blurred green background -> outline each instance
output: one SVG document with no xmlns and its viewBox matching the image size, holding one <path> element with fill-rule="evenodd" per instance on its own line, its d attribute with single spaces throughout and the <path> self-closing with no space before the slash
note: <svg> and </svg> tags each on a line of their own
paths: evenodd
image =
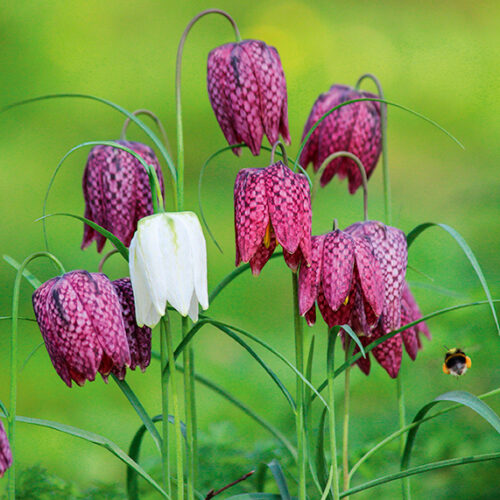
<svg viewBox="0 0 500 500">
<path fill-rule="evenodd" d="M 333 83 L 354 84 L 361 73 L 374 72 L 382 82 L 387 98 L 412 108 L 437 121 L 465 143 L 465 152 L 435 128 L 402 110 L 390 108 L 388 138 L 395 224 L 406 232 L 424 221 L 444 222 L 457 229 L 469 243 L 482 266 L 494 297 L 500 297 L 498 140 L 499 134 L 499 6 L 493 1 L 350 2 L 281 0 L 252 2 L 90 1 L 17 2 L 6 0 L 0 15 L 0 106 L 26 98 L 57 92 L 88 93 L 109 99 L 130 110 L 149 107 L 164 121 L 171 143 L 175 144 L 174 70 L 177 44 L 186 23 L 199 11 L 212 6 L 228 10 L 236 19 L 243 37 L 262 39 L 278 48 L 287 78 L 292 157 L 296 154 L 304 124 L 315 98 Z M 84 141 L 118 139 L 123 121 L 121 114 L 93 101 L 63 99 L 41 102 L 0 115 L 1 215 L 0 251 L 20 260 L 44 247 L 40 218 L 47 184 L 59 160 L 72 147 Z M 499 343 L 490 311 L 484 306 L 436 318 L 428 322 L 434 337 L 413 364 L 405 354 L 402 369 L 409 418 L 436 396 L 449 390 L 466 390 L 478 395 L 499 386 Z M 63 422 L 108 436 L 125 450 L 140 421 L 116 386 L 99 381 L 69 390 L 54 372 L 45 349 L 40 349 L 19 375 L 18 414 Z M 228 22 L 213 15 L 198 24 L 188 37 L 183 68 L 183 103 L 186 155 L 186 207 L 198 212 L 197 183 L 202 161 L 225 144 L 206 94 L 206 57 L 211 48 L 234 39 Z M 242 413 L 202 387 L 198 390 L 198 412 L 203 441 L 204 487 L 220 487 L 280 453 L 270 436 Z M 253 331 L 293 360 L 293 340 L 290 273 L 280 258 L 268 264 L 258 279 L 247 274 L 225 291 L 210 309 L 210 315 Z M 243 400 L 294 439 L 293 419 L 286 402 L 267 376 L 239 346 L 215 330 L 206 327 L 196 340 L 197 369 Z M 485 297 L 477 278 L 460 249 L 448 235 L 434 228 L 423 234 L 411 249 L 409 263 L 434 281 L 414 271 L 407 271 L 415 295 L 424 312 Z M 18 459 L 21 469 L 38 463 L 63 480 L 74 481 L 80 489 L 124 481 L 124 465 L 101 449 L 54 431 L 18 425 Z M 268 165 L 268 152 L 255 159 L 245 150 L 240 160 L 229 153 L 219 156 L 206 172 L 202 201 L 212 229 L 224 249 L 222 255 L 208 239 L 209 288 L 234 268 L 232 187 L 236 173 L 242 167 Z M 397 428 L 395 384 L 375 362 L 368 378 L 354 368 L 352 379 L 351 447 L 353 458 Z M 499 440 L 493 429 L 470 410 L 461 409 L 423 426 L 418 436 L 413 464 L 498 450 Z M 491 462 L 432 472 L 412 479 L 414 498 L 452 499 L 498 498 L 498 463 Z M 75 219 L 55 218 L 48 221 L 50 247 L 68 269 L 96 271 L 100 258 L 94 247 L 80 252 L 82 226 Z M 328 231 L 335 216 L 342 227 L 362 218 L 362 195 L 348 196 L 346 183 L 335 180 L 318 195 L 314 206 L 313 233 Z M 47 212 L 84 213 L 81 179 L 88 151 L 80 150 L 67 159 L 50 195 Z M 152 415 L 161 412 L 157 362 L 144 373 L 130 373 L 127 379 Z M 353 484 L 398 470 L 396 442 L 362 466 Z M 459 380 L 441 373 L 444 345 L 464 347 L 472 358 L 472 370 Z M 8 402 L 10 321 L 0 324 L 0 400 Z M 14 275 L 13 268 L 0 262 L 0 315 L 10 315 Z M 325 325 L 320 321 L 306 336 L 317 335 L 315 383 L 320 384 L 325 374 Z M 20 364 L 42 340 L 36 325 L 24 322 L 20 329 Z M 370 218 L 383 218 L 382 179 L 379 167 L 370 181 Z M 359 494 L 355 498 L 398 498 L 400 487 L 396 482 Z M 127 274 L 127 265 L 116 256 L 106 264 L 106 273 L 114 279 Z M 261 353 L 292 390 L 295 377 L 283 364 Z M 31 288 L 23 283 L 20 314 L 32 317 Z M 43 281 L 53 276 L 56 270 L 43 260 L 30 267 Z M 144 135 L 131 125 L 128 138 L 148 142 Z M 144 464 L 151 467 L 153 450 L 146 442 Z M 447 295 L 427 289 L 427 284 L 455 291 Z M 499 398 L 488 400 L 493 409 L 500 410 Z M 342 411 L 342 390 L 339 386 L 338 414 Z"/>
</svg>

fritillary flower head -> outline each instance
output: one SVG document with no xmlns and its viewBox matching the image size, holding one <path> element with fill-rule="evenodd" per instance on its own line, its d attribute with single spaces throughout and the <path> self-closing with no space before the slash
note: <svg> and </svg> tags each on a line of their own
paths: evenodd
<svg viewBox="0 0 500 500">
<path fill-rule="evenodd" d="M 130 278 L 126 277 L 111 282 L 117 293 L 121 305 L 124 322 L 131 359 L 130 369 L 134 370 L 138 365 L 143 372 L 149 366 L 151 358 L 151 329 L 146 326 L 140 327 L 137 325 L 134 302 L 134 295 Z M 125 366 L 120 367 L 114 367 L 112 371 L 119 379 L 123 380 L 125 376 L 126 370 Z"/>
<path fill-rule="evenodd" d="M 210 101 L 218 122 L 226 139 L 231 146 L 244 142 L 255 156 L 259 154 L 264 133 L 271 144 L 275 144 L 281 135 L 286 143 L 290 145 L 287 110 L 287 93 L 285 77 L 277 50 L 258 40 L 244 40 L 239 42 L 229 43 L 213 49 L 208 56 L 207 84 Z M 239 156 L 239 148 L 234 148 L 233 152 Z"/>
<path fill-rule="evenodd" d="M 1 419 L 0 422 L 0 478 L 4 476 L 5 471 L 12 465 L 12 454 L 6 432 L 4 428 Z"/>
<path fill-rule="evenodd" d="M 313 132 L 306 144 L 300 156 L 300 163 L 304 168 L 311 162 L 316 172 L 329 155 L 341 151 L 346 151 L 358 157 L 365 168 L 368 179 L 372 175 L 381 152 L 381 123 L 380 104 L 375 101 L 364 101 L 346 105 L 333 112 L 324 119 Z M 336 106 L 347 101 L 363 98 L 377 98 L 374 94 L 357 90 L 348 86 L 335 84 L 331 87 L 329 91 L 319 96 L 314 104 L 304 129 L 303 141 L 309 131 L 324 114 Z M 363 182 L 358 168 L 352 159 L 344 157 L 339 157 L 331 161 L 324 170 L 321 179 L 321 185 L 325 187 L 336 174 L 341 180 L 347 176 L 349 184 L 349 193 L 354 194 Z"/>
<path fill-rule="evenodd" d="M 84 173 L 82 185 L 85 203 L 85 217 L 111 232 L 116 236 L 128 247 L 136 230 L 138 221 L 142 218 L 153 213 L 151 193 L 148 175 L 143 165 L 134 157 L 124 150 L 105 145 L 98 145 L 90 151 Z M 149 164 L 154 167 L 159 181 L 162 193 L 164 193 L 163 179 L 161 169 L 153 150 L 148 146 L 137 142 L 125 141 L 115 141 L 139 154 Z M 89 226 L 85 224 L 82 245 L 83 250 L 96 240 L 98 253 L 102 251 L 106 238 Z"/>
<path fill-rule="evenodd" d="M 93 381 L 98 371 L 105 379 L 114 368 L 120 370 L 131 363 L 130 355 L 122 312 L 122 308 L 115 288 L 107 277 L 103 274 L 77 270 L 54 278 L 41 285 L 33 294 L 33 304 L 35 315 L 52 362 L 58 374 L 68 386 L 72 387 L 72 380 L 81 386 L 88 380 Z"/>
<path fill-rule="evenodd" d="M 314 324 L 316 318 L 315 303 L 317 303 L 323 318 L 330 328 L 336 325 L 350 324 L 353 311 L 360 310 L 365 324 L 369 327 L 375 325 L 382 312 L 384 301 L 384 285 L 378 261 L 367 240 L 337 229 L 326 234 L 312 237 L 311 267 L 301 266 L 299 274 L 299 313 L 304 315 L 309 325 Z"/>
<path fill-rule="evenodd" d="M 248 168 L 240 170 L 236 178 L 234 190 L 236 252 L 236 266 L 243 262 L 249 262 L 254 275 L 258 275 L 279 243 L 283 248 L 285 261 L 292 270 L 296 271 L 302 259 L 308 266 L 311 261 L 311 205 L 309 185 L 306 177 L 302 174 L 293 172 L 280 161 L 265 168 Z"/>
</svg>

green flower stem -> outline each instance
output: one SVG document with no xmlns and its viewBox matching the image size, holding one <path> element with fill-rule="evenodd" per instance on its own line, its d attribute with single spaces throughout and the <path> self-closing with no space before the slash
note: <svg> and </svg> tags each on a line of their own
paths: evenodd
<svg viewBox="0 0 500 500">
<path fill-rule="evenodd" d="M 348 491 L 350 482 L 349 471 L 349 450 L 348 446 L 349 430 L 350 399 L 350 374 L 351 368 L 350 366 L 346 368 L 344 375 L 344 408 L 343 431 L 343 489 Z M 351 357 L 355 347 L 355 343 L 346 335 L 345 359 L 346 363 Z"/>
<path fill-rule="evenodd" d="M 117 249 L 113 249 L 105 255 L 104 256 L 101 260 L 98 266 L 98 271 L 99 273 L 103 273 L 103 268 L 106 261 L 112 256 L 119 253 Z"/>
<path fill-rule="evenodd" d="M 184 368 L 183 372 L 184 380 L 184 394 L 186 417 L 187 443 L 187 471 L 187 496 L 188 500 L 194 500 L 195 470 L 195 461 L 194 438 L 196 426 L 194 420 L 194 401 L 193 384 L 192 355 L 192 349 L 188 348 L 183 350 L 183 360 Z M 189 329 L 188 318 L 182 317 L 182 338 L 185 337 Z"/>
<path fill-rule="evenodd" d="M 164 334 L 168 360 L 169 360 L 169 377 L 171 397 L 173 408 L 174 419 L 176 460 L 177 476 L 177 500 L 184 500 L 184 460 L 183 451 L 180 409 L 177 382 L 177 371 L 175 367 L 173 343 L 170 329 L 168 316 L 166 315 L 161 319 L 164 324 L 163 332 Z M 168 414 L 164 414 L 162 420 L 168 424 Z"/>
<path fill-rule="evenodd" d="M 368 181 L 365 168 L 359 158 L 351 153 L 346 151 L 341 151 L 329 155 L 322 163 L 315 175 L 311 192 L 311 202 L 313 202 L 319 188 L 322 174 L 331 161 L 339 157 L 347 157 L 354 161 L 359 168 L 362 179 L 362 183 L 364 195 L 364 220 L 368 221 Z"/>
<path fill-rule="evenodd" d="M 396 379 L 396 387 L 398 408 L 399 418 L 399 424 L 400 430 L 405 428 L 406 424 L 406 416 L 405 405 L 404 390 L 402 381 L 401 370 L 399 375 Z M 408 477 L 402 478 L 402 496 L 403 500 L 410 500 L 411 498 L 410 481 Z M 401 434 L 400 439 L 400 451 L 402 457 L 404 452 L 405 446 L 405 438 L 404 434 Z"/>
<path fill-rule="evenodd" d="M 333 496 L 334 500 L 338 500 L 340 496 L 338 475 L 337 452 L 336 436 L 335 417 L 335 400 L 334 381 L 335 377 L 334 362 L 335 344 L 339 331 L 339 327 L 335 327 L 328 330 L 327 366 L 327 373 L 329 397 L 329 432 L 332 474 Z"/>
<path fill-rule="evenodd" d="M 441 415 L 460 408 L 464 408 L 463 404 L 455 404 L 426 417 L 407 425 L 391 434 L 377 444 L 361 457 L 358 461 L 352 468 L 349 474 L 350 478 L 351 479 L 360 466 L 371 456 L 387 444 L 397 438 L 414 428 L 429 420 L 433 419 Z M 478 396 L 479 399 L 484 399 L 500 394 L 500 388 L 496 389 Z"/>
<path fill-rule="evenodd" d="M 153 119 L 159 130 L 163 140 L 163 142 L 169 154 L 171 153 L 170 149 L 171 149 L 166 131 L 162 123 L 156 114 L 151 111 L 147 109 L 138 109 L 131 113 L 132 116 L 146 115 Z M 124 123 L 120 136 L 120 140 L 126 141 L 126 135 L 127 129 L 131 121 L 131 117 L 127 117 Z"/>
<path fill-rule="evenodd" d="M 284 144 L 280 141 L 279 140 L 272 146 L 271 151 L 271 164 L 275 164 L 275 156 L 277 148 L 280 147 L 281 151 L 281 155 L 283 159 L 283 163 L 288 167 L 289 166 L 288 159 L 288 158 Z"/>
<path fill-rule="evenodd" d="M 219 14 L 227 18 L 232 23 L 237 41 L 242 40 L 236 24 L 230 15 L 223 11 L 218 9 L 207 9 L 196 15 L 187 25 L 183 33 L 178 47 L 176 63 L 176 78 L 175 82 L 176 96 L 177 133 L 177 187 L 178 209 L 183 211 L 184 197 L 184 154 L 183 131 L 182 114 L 181 91 L 181 81 L 182 59 L 183 51 L 186 40 L 189 33 L 194 24 L 201 18 L 209 14 Z"/>
<path fill-rule="evenodd" d="M 32 261 L 40 257 L 46 257 L 53 261 L 63 274 L 65 273 L 64 265 L 53 255 L 47 252 L 38 252 L 30 255 L 23 262 L 17 272 L 14 284 L 12 304 L 12 310 L 10 362 L 10 400 L 8 420 L 8 425 L 9 441 L 13 459 L 12 464 L 8 472 L 8 482 L 7 491 L 9 500 L 15 500 L 16 496 L 16 484 L 15 480 L 16 460 L 15 432 L 16 422 L 17 394 L 17 373 L 18 335 L 18 325 L 19 303 L 20 289 L 24 271 L 28 264 Z"/>
<path fill-rule="evenodd" d="M 167 350 L 166 337 L 170 335 L 168 318 L 164 321 L 162 320 L 160 324 L 160 355 L 161 377 L 162 411 L 162 447 L 161 451 L 162 459 L 163 485 L 168 495 L 171 496 L 172 491 L 171 486 L 170 475 L 169 446 L 169 424 L 168 417 L 169 413 L 168 402 L 169 398 L 168 389 L 168 383 L 169 373 L 166 368 L 169 360 Z"/>
<path fill-rule="evenodd" d="M 304 429 L 304 387 L 301 379 L 297 374 L 296 389 L 297 393 L 296 398 L 296 425 L 298 458 L 299 480 L 299 492 L 298 496 L 299 500 L 306 500 L 306 455 Z M 299 373 L 304 374 L 303 326 L 299 312 L 298 291 L 298 280 L 297 273 L 292 273 L 293 299 L 295 340 L 296 360 L 296 367 Z"/>
</svg>

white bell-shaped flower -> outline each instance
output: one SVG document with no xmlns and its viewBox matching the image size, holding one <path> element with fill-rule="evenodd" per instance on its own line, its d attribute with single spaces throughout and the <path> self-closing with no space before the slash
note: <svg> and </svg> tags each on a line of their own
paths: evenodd
<svg viewBox="0 0 500 500">
<path fill-rule="evenodd" d="M 204 309 L 208 309 L 206 244 L 199 220 L 193 212 L 175 212 L 171 213 L 159 213 L 141 219 L 129 248 L 129 262 L 130 274 L 134 295 L 137 322 L 139 326 L 154 327 L 165 313 L 167 302 L 183 316 L 188 316 L 195 322 L 198 318 L 198 303 Z"/>
</svg>

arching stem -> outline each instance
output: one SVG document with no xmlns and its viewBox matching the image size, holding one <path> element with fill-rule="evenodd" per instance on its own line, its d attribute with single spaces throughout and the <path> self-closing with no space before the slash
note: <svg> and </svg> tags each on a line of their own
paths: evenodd
<svg viewBox="0 0 500 500">
<path fill-rule="evenodd" d="M 101 273 L 103 272 L 103 267 L 106 261 L 113 255 L 118 253 L 118 251 L 119 250 L 113 249 L 104 256 L 101 260 L 98 267 L 98 272 Z"/>
<path fill-rule="evenodd" d="M 282 154 L 283 162 L 287 167 L 289 166 L 288 159 L 288 158 L 284 144 L 280 141 L 279 140 L 272 146 L 271 153 L 271 164 L 275 163 L 274 157 L 278 146 L 280 147 Z"/>
<path fill-rule="evenodd" d="M 383 177 L 384 192 L 385 212 L 385 217 L 386 223 L 390 225 L 392 222 L 392 217 L 391 194 L 390 180 L 388 167 L 387 148 L 387 104 L 380 102 L 381 120 L 381 131 L 382 153 Z M 380 99 L 385 99 L 381 83 L 375 75 L 368 73 L 361 76 L 356 83 L 355 88 L 358 89 L 364 79 L 371 79 L 377 87 L 377 91 Z"/>
<path fill-rule="evenodd" d="M 347 157 L 354 161 L 359 168 L 362 179 L 362 184 L 364 195 L 364 221 L 368 220 L 368 182 L 365 168 L 359 158 L 351 153 L 346 151 L 339 151 L 328 156 L 322 163 L 315 175 L 311 192 L 311 202 L 313 202 L 320 185 L 321 177 L 324 171 L 330 163 L 333 160 L 340 157 Z"/>
<path fill-rule="evenodd" d="M 183 194 L 184 182 L 184 155 L 183 132 L 182 115 L 181 92 L 181 81 L 182 59 L 183 51 L 186 39 L 191 29 L 196 22 L 203 17 L 209 14 L 218 14 L 224 16 L 229 20 L 233 27 L 237 41 L 241 41 L 241 37 L 235 21 L 229 14 L 222 10 L 216 9 L 207 9 L 198 14 L 188 23 L 181 37 L 178 48 L 176 63 L 176 80 L 175 84 L 176 92 L 177 135 L 177 171 L 178 173 L 177 186 L 179 210 L 183 210 L 183 204 L 184 198 Z"/>
<path fill-rule="evenodd" d="M 156 114 L 151 111 L 147 109 L 138 109 L 131 113 L 133 116 L 146 115 L 152 118 L 157 126 L 159 130 L 166 148 L 169 154 L 171 154 L 171 150 L 167 134 L 165 129 L 161 121 Z M 126 135 L 127 129 L 131 121 L 131 117 L 127 117 L 124 123 L 120 136 L 120 140 L 126 141 Z"/>
<path fill-rule="evenodd" d="M 60 261 L 53 255 L 48 252 L 37 252 L 27 257 L 23 262 L 17 272 L 14 284 L 12 304 L 11 348 L 10 351 L 10 402 L 8 418 L 8 425 L 9 441 L 13 459 L 11 467 L 9 469 L 8 484 L 7 488 L 9 500 L 15 500 L 16 496 L 15 468 L 16 462 L 16 452 L 15 431 L 17 398 L 17 355 L 18 347 L 17 343 L 18 331 L 18 324 L 19 302 L 20 289 L 24 271 L 29 263 L 35 259 L 41 257 L 49 258 L 60 269 L 62 274 L 66 273 L 64 267 Z"/>
</svg>

